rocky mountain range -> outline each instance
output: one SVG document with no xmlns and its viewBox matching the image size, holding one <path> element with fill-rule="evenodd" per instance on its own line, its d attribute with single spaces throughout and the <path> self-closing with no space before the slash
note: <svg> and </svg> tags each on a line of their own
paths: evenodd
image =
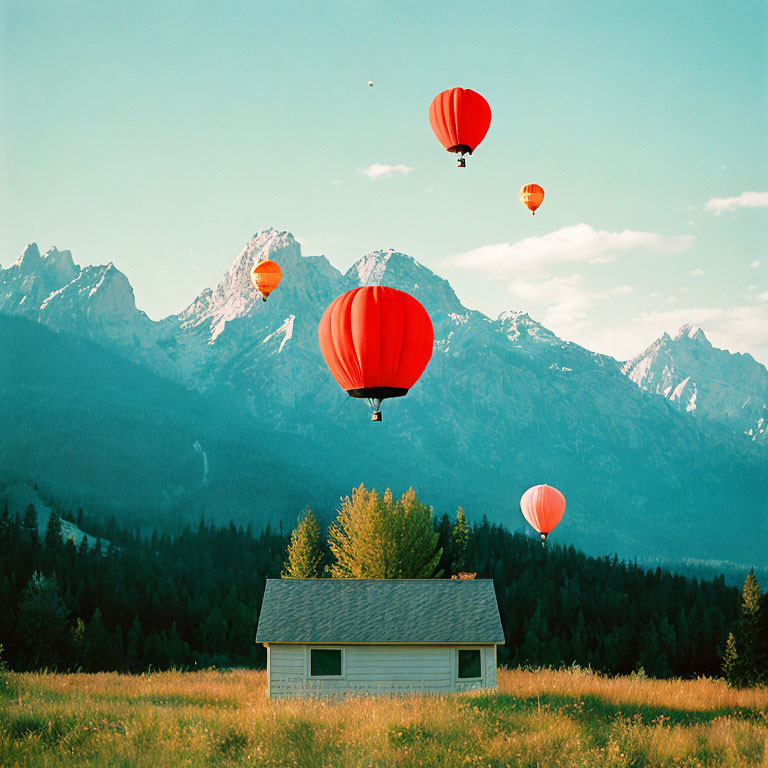
<svg viewBox="0 0 768 768">
<path fill-rule="evenodd" d="M 744 433 L 755 442 L 768 440 L 768 371 L 748 354 L 732 353 L 713 347 L 706 337 L 703 330 L 696 326 L 684 325 L 674 338 L 665 333 L 640 355 L 624 365 L 622 371 L 642 389 L 661 395 L 684 411 L 718 420 L 736 430 Z"/>
<path fill-rule="evenodd" d="M 768 371 L 750 357 L 712 348 L 701 330 L 685 327 L 675 339 L 664 336 L 627 364 L 562 340 L 523 312 L 509 311 L 494 319 L 462 306 L 448 282 L 406 255 L 390 250 L 369 253 L 342 275 L 323 257 L 305 257 L 291 234 L 269 230 L 253 236 L 216 287 L 202 291 L 183 312 L 155 322 L 137 309 L 130 282 L 114 265 L 77 267 L 68 251 L 28 249 L 0 275 L 0 390 L 5 393 L 0 422 L 8 437 L 0 447 L 0 482 L 34 482 L 50 496 L 147 524 L 213 518 L 292 524 L 303 505 L 310 504 L 326 517 L 354 484 L 415 488 L 440 514 L 462 504 L 469 514 L 522 529 L 518 497 L 531 484 L 546 481 L 560 488 L 569 500 L 565 520 L 553 537 L 595 553 L 727 560 L 760 565 L 768 561 L 768 447 L 765 436 Z M 353 286 L 384 284 L 408 291 L 424 304 L 435 326 L 435 351 L 424 375 L 407 397 L 385 403 L 383 424 L 370 424 L 364 403 L 349 399 L 330 377 L 320 354 L 316 332 L 321 314 L 333 298 Z M 247 276 L 253 261 L 269 256 L 280 264 L 285 278 L 266 304 L 252 289 Z"/>
</svg>

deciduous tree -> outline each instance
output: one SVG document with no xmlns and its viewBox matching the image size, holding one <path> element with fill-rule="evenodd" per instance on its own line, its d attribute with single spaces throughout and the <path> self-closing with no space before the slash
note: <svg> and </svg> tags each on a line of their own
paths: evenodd
<svg viewBox="0 0 768 768">
<path fill-rule="evenodd" d="M 367 491 L 362 484 L 343 500 L 336 520 L 329 528 L 329 546 L 336 561 L 332 567 L 332 575 L 337 578 L 378 578 L 383 579 L 440 577 L 443 573 L 437 569 L 442 552 L 438 545 L 438 534 L 435 530 L 431 509 L 418 500 L 412 487 L 395 502 L 390 488 L 381 497 L 375 490 Z"/>
</svg>

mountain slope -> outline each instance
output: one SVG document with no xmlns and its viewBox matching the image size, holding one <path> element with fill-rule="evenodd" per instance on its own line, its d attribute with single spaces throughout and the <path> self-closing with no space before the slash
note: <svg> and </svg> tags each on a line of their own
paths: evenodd
<svg viewBox="0 0 768 768">
<path fill-rule="evenodd" d="M 221 520 L 269 522 L 291 517 L 307 503 L 329 503 L 337 494 L 327 488 L 312 467 L 292 466 L 290 474 L 296 478 L 296 488 L 281 484 L 275 489 L 264 483 L 264 476 L 286 479 L 289 455 L 264 449 L 272 437 L 225 404 L 179 386 L 87 340 L 65 332 L 55 332 L 27 320 L 0 314 L 0 469 L 0 486 L 33 480 L 45 496 L 71 512 L 82 506 L 140 524 L 174 526 L 182 521 L 199 520 L 201 514 Z"/>
<path fill-rule="evenodd" d="M 304 257 L 290 233 L 269 230 L 255 236 L 238 255 L 218 286 L 204 291 L 180 314 L 155 323 L 135 309 L 132 292 L 114 291 L 114 323 L 107 322 L 97 298 L 104 285 L 80 291 L 77 276 L 63 286 L 71 300 L 62 316 L 53 315 L 43 291 L 56 284 L 37 263 L 34 302 L 19 291 L 22 270 L 0 272 L 3 310 L 77 332 L 165 377 L 115 397 L 109 409 L 134 396 L 169 412 L 179 426 L 158 432 L 149 419 L 133 426 L 159 442 L 173 444 L 172 458 L 152 457 L 170 473 L 187 450 L 199 469 L 201 457 L 191 447 L 198 440 L 209 455 L 214 493 L 167 476 L 146 482 L 146 505 L 176 515 L 225 514 L 228 507 L 256 522 L 283 516 L 291 522 L 307 502 L 327 516 L 338 498 L 358 483 L 402 489 L 412 484 L 441 513 L 462 504 L 469 513 L 522 527 L 518 499 L 527 486 L 546 481 L 562 489 L 568 500 L 568 512 L 556 535 L 595 553 L 720 559 L 758 564 L 767 560 L 768 510 L 763 491 L 768 459 L 765 447 L 733 434 L 733 426 L 704 415 L 695 418 L 665 398 L 641 390 L 615 360 L 561 340 L 523 312 L 505 312 L 495 320 L 463 307 L 447 282 L 405 254 L 389 250 L 369 253 L 342 275 L 322 257 Z M 407 397 L 385 402 L 383 424 L 370 424 L 365 403 L 348 398 L 327 373 L 317 342 L 317 324 L 327 304 L 345 289 L 364 284 L 385 284 L 413 293 L 428 309 L 436 331 L 433 360 Z M 285 277 L 266 304 L 250 288 L 247 275 L 253 260 L 268 256 L 279 262 Z M 48 447 L 50 467 L 28 462 L 29 482 L 52 474 L 65 475 L 68 459 Z M 86 381 L 65 378 L 60 385 L 62 398 L 101 381 L 108 373 L 100 368 Z M 208 446 L 232 438 L 215 462 Z M 155 394 L 172 385 L 181 394 L 158 401 Z M 66 418 L 59 414 L 40 413 L 36 431 L 45 430 L 46 418 Z M 94 483 L 110 469 L 102 465 L 91 476 Z M 93 434 L 109 427 L 91 420 Z M 52 381 L 48 395 L 54 404 L 58 397 Z M 130 499 L 119 498 L 120 509 L 129 509 Z M 117 450 L 114 461 L 132 461 Z"/>
<path fill-rule="evenodd" d="M 717 420 L 749 436 L 753 441 L 768 443 L 768 371 L 748 354 L 735 354 L 713 347 L 701 328 L 688 325 L 682 327 L 674 339 L 665 333 L 640 355 L 624 365 L 623 372 L 642 389 L 661 395 L 685 411 Z"/>
</svg>

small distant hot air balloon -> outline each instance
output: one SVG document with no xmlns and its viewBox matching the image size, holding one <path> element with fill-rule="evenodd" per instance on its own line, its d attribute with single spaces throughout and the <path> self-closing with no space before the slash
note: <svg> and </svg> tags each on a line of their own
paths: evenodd
<svg viewBox="0 0 768 768">
<path fill-rule="evenodd" d="M 521 186 L 519 193 L 519 198 L 522 204 L 526 206 L 534 215 L 538 207 L 542 204 L 545 194 L 543 188 L 537 184 L 532 183 Z"/>
<path fill-rule="evenodd" d="M 408 293 L 390 287 L 368 286 L 350 290 L 335 299 L 324 312 L 318 328 L 318 339 L 324 359 L 335 380 L 351 397 L 368 399 L 373 410 L 372 421 L 381 421 L 380 403 L 383 399 L 404 396 L 420 377 L 432 356 L 434 333 L 431 319 L 422 305 Z"/>
<path fill-rule="evenodd" d="M 529 524 L 540 534 L 543 547 L 547 537 L 562 519 L 566 504 L 565 498 L 561 492 L 550 486 L 544 484 L 531 487 L 523 495 L 520 502 L 522 514 Z"/>
<path fill-rule="evenodd" d="M 369 80 L 368 82 L 368 86 L 371 87 L 373 87 L 374 83 L 373 80 Z"/>
<path fill-rule="evenodd" d="M 252 267 L 250 275 L 252 286 L 262 294 L 262 299 L 265 303 L 270 294 L 277 288 L 282 278 L 282 272 L 278 264 L 274 261 L 270 259 L 266 259 L 257 263 Z"/>
<path fill-rule="evenodd" d="M 471 155 L 487 134 L 491 121 L 491 109 L 484 97 L 473 90 L 456 87 L 442 92 L 435 97 L 430 106 L 429 119 L 433 131 L 446 150 L 460 155 L 457 161 L 457 167 L 465 167 L 466 163 L 463 155 L 467 154 Z"/>
</svg>

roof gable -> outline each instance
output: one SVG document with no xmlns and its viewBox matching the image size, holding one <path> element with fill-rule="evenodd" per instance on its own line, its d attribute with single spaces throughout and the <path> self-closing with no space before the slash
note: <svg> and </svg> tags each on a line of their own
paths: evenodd
<svg viewBox="0 0 768 768">
<path fill-rule="evenodd" d="M 310 579 L 269 579 L 266 585 L 256 638 L 257 642 L 336 643 L 504 643 L 504 637 L 492 580 L 438 580 Z"/>
</svg>

